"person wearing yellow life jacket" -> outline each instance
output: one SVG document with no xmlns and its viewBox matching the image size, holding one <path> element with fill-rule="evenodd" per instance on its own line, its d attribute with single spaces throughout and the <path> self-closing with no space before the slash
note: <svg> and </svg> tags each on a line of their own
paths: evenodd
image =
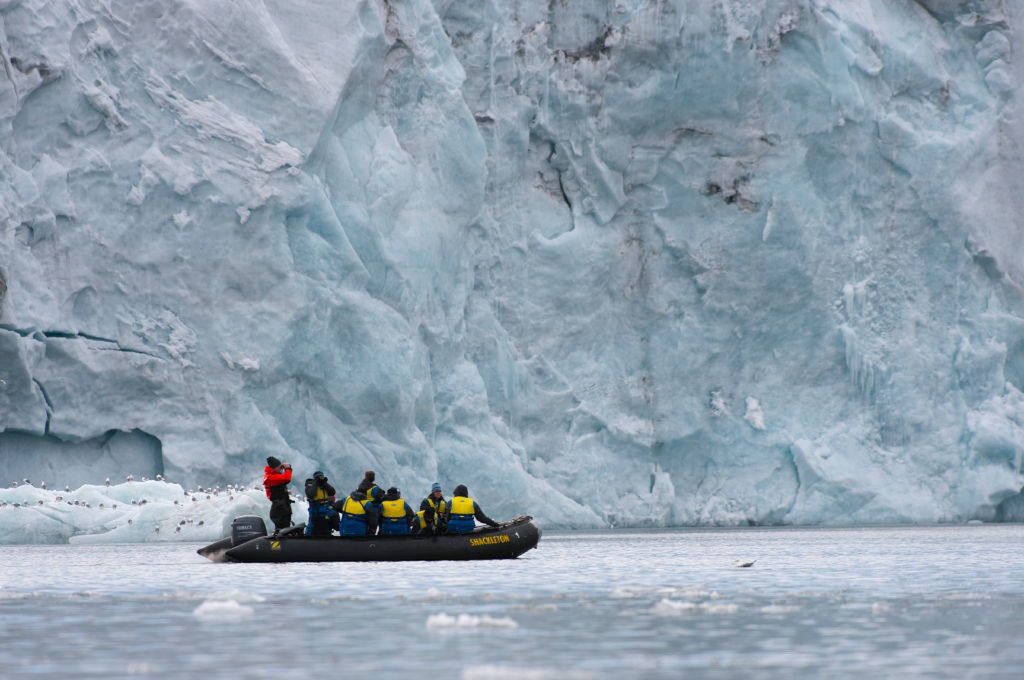
<svg viewBox="0 0 1024 680">
<path fill-rule="evenodd" d="M 378 495 L 378 492 L 383 495 L 383 490 L 375 483 L 375 473 L 373 470 L 369 470 L 364 473 L 364 477 L 357 487 L 357 490 L 365 494 L 366 498 L 372 500 Z"/>
<path fill-rule="evenodd" d="M 385 535 L 408 535 L 410 531 L 410 526 L 415 516 L 411 508 L 401 496 L 400 490 L 395 487 L 390 487 L 383 497 L 380 525 L 380 534 Z"/>
<path fill-rule="evenodd" d="M 358 491 L 354 491 L 335 507 L 341 513 L 340 528 L 340 536 L 363 536 L 372 535 L 371 530 L 375 531 L 377 519 L 377 511 L 373 504 L 368 501 L 364 493 Z"/>
<path fill-rule="evenodd" d="M 480 507 L 468 494 L 468 488 L 464 485 L 457 485 L 454 490 L 452 498 L 448 504 L 447 534 L 462 534 L 472 532 L 475 527 L 474 519 L 492 527 L 499 527 L 498 523 L 484 514 Z"/>
<path fill-rule="evenodd" d="M 428 507 L 417 512 L 413 518 L 410 533 L 413 535 L 426 535 L 435 533 L 435 520 L 434 511 Z"/>
<path fill-rule="evenodd" d="M 448 503 L 444 498 L 441 484 L 436 482 L 432 486 L 430 495 L 421 502 L 420 511 L 430 510 L 430 514 L 433 519 L 433 525 L 432 530 L 438 533 L 444 533 L 445 529 L 445 521 L 447 517 Z"/>
<path fill-rule="evenodd" d="M 384 491 L 375 483 L 375 472 L 372 470 L 367 470 L 364 474 L 364 478 L 357 487 L 357 491 L 364 493 L 369 503 L 373 505 L 377 513 L 377 521 L 378 523 L 382 508 L 381 503 L 383 499 Z M 372 524 L 369 533 L 375 535 L 380 524 Z"/>
</svg>

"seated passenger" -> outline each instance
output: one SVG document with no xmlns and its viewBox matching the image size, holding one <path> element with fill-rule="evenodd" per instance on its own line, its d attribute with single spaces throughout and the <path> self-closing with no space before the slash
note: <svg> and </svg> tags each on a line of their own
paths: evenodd
<svg viewBox="0 0 1024 680">
<path fill-rule="evenodd" d="M 447 534 L 462 534 L 471 532 L 475 527 L 474 518 L 491 527 L 498 527 L 499 524 L 484 514 L 479 505 L 469 496 L 466 485 L 457 485 L 454 490 L 452 499 L 448 505 Z"/>
<path fill-rule="evenodd" d="M 373 470 L 369 470 L 364 473 L 364 477 L 357 487 L 357 491 L 361 492 L 365 495 L 367 499 L 373 499 L 376 494 L 375 491 L 380 490 L 382 492 L 376 484 L 375 481 L 375 473 Z"/>
<path fill-rule="evenodd" d="M 311 479 L 307 479 L 305 483 L 305 492 L 308 505 L 308 520 L 304 532 L 304 536 L 330 536 L 332 531 L 338 529 L 339 521 L 338 513 L 333 506 L 336 492 L 322 471 L 316 471 Z"/>
<path fill-rule="evenodd" d="M 390 487 L 383 497 L 380 530 L 381 535 L 408 535 L 410 531 L 410 524 L 416 516 L 401 495 L 400 490 L 395 487 Z"/>
<path fill-rule="evenodd" d="M 379 526 L 379 520 L 382 508 L 381 503 L 383 499 L 384 491 L 375 483 L 375 472 L 372 470 L 367 470 L 364 474 L 364 478 L 357 487 L 357 491 L 364 493 L 367 499 L 373 506 L 376 511 L 376 521 L 371 525 L 368 534 L 375 535 Z"/>
<path fill-rule="evenodd" d="M 421 502 L 420 511 L 429 510 L 434 522 L 432 529 L 435 533 L 445 533 L 445 520 L 447 516 L 448 504 L 444 498 L 442 489 L 440 483 L 435 482 L 432 486 L 431 494 Z"/>
<path fill-rule="evenodd" d="M 435 520 L 434 511 L 429 507 L 416 513 L 412 522 L 411 535 L 429 535 L 435 533 Z"/>
<path fill-rule="evenodd" d="M 341 514 L 340 527 L 340 535 L 345 536 L 361 536 L 372 535 L 371 530 L 376 530 L 377 514 L 373 504 L 368 501 L 364 493 L 354 490 L 343 502 L 338 504 L 337 508 Z"/>
</svg>

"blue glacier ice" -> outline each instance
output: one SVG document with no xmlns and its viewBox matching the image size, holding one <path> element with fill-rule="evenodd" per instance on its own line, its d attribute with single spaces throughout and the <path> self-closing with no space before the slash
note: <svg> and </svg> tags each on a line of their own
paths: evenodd
<svg viewBox="0 0 1024 680">
<path fill-rule="evenodd" d="M 291 460 L 300 477 L 320 467 L 344 487 L 368 467 L 415 498 L 433 482 L 466 483 L 492 516 L 529 513 L 558 526 L 964 521 L 1024 517 L 1024 204 L 1024 123 L 1016 93 L 1024 82 L 1024 7 L 1001 0 L 517 0 L 115 0 L 69 4 L 32 0 L 0 1 L 0 483 L 45 474 L 52 484 L 100 484 L 107 475 L 161 475 L 187 486 L 253 482 L 268 454 Z"/>
</svg>

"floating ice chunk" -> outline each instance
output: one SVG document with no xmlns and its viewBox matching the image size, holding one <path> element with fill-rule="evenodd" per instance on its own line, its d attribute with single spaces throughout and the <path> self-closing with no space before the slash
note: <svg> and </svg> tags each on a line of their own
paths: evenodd
<svg viewBox="0 0 1024 680">
<path fill-rule="evenodd" d="M 264 597 L 256 593 L 248 592 L 237 590 L 233 590 L 215 593 L 209 600 L 227 601 L 231 601 L 239 603 L 260 603 L 265 601 Z"/>
<path fill-rule="evenodd" d="M 248 618 L 254 614 L 254 609 L 233 600 L 208 600 L 197 606 L 193 613 L 196 617 L 201 619 L 215 621 L 233 621 Z"/>
<path fill-rule="evenodd" d="M 726 614 L 735 613 L 738 609 L 738 605 L 729 603 L 702 603 L 699 607 L 704 612 L 714 614 Z"/>
<path fill-rule="evenodd" d="M 145 676 L 154 674 L 157 670 L 157 667 L 147 662 L 131 662 L 126 665 L 125 671 L 128 676 Z"/>
<path fill-rule="evenodd" d="M 644 589 L 632 587 L 622 587 L 611 590 L 610 597 L 617 599 L 630 599 L 640 597 L 649 592 L 649 589 Z"/>
<path fill-rule="evenodd" d="M 652 607 L 651 611 L 654 615 L 667 617 L 678 616 L 696 610 L 698 606 L 696 603 L 685 601 L 680 601 L 664 598 Z"/>
<path fill-rule="evenodd" d="M 682 589 L 672 589 L 672 594 L 678 597 L 693 599 L 705 598 L 714 599 L 718 597 L 717 591 L 709 591 L 699 588 L 684 588 Z"/>
<path fill-rule="evenodd" d="M 454 615 L 450 615 L 446 613 L 437 613 L 429 616 L 426 622 L 427 630 L 443 631 L 453 629 L 476 629 L 489 628 L 514 629 L 518 627 L 517 622 L 507 617 L 492 617 L 488 615 L 479 616 L 465 613 Z"/>
<path fill-rule="evenodd" d="M 736 612 L 738 608 L 736 604 L 709 602 L 697 603 L 686 601 L 681 601 L 664 598 L 652 607 L 651 611 L 655 616 L 671 617 L 697 611 L 713 614 L 726 614 Z"/>
</svg>

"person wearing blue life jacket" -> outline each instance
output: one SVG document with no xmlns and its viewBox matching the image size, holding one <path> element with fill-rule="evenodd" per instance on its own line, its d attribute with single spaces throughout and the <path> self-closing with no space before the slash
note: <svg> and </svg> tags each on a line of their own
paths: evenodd
<svg viewBox="0 0 1024 680">
<path fill-rule="evenodd" d="M 322 471 L 316 471 L 312 478 L 305 480 L 305 493 L 308 506 L 308 520 L 303 534 L 308 537 L 315 536 L 330 536 L 332 531 L 338 529 L 339 521 L 338 511 L 334 507 L 336 492 Z"/>
<path fill-rule="evenodd" d="M 383 497 L 380 521 L 380 535 L 409 535 L 411 524 L 415 517 L 413 510 L 401 496 L 400 490 L 395 487 L 390 487 Z"/>
<path fill-rule="evenodd" d="M 341 515 L 340 524 L 340 536 L 363 536 L 372 535 L 371 529 L 375 530 L 377 521 L 377 511 L 373 504 L 369 502 L 364 493 L 355 490 L 336 506 Z"/>
<path fill-rule="evenodd" d="M 457 485 L 453 491 L 453 495 L 448 504 L 447 534 L 462 534 L 472 532 L 475 527 L 475 520 L 492 527 L 499 527 L 498 523 L 487 516 L 480 507 L 469 495 L 466 485 Z"/>
</svg>

